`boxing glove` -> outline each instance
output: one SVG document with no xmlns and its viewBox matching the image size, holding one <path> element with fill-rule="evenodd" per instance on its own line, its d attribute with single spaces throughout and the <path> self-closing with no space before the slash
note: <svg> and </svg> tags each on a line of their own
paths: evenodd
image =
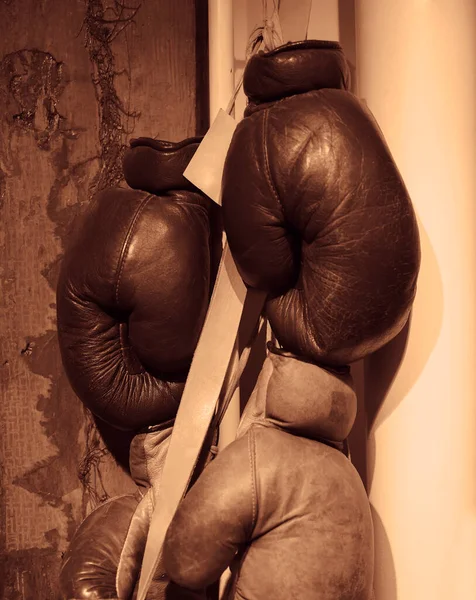
<svg viewBox="0 0 476 600">
<path fill-rule="evenodd" d="M 270 292 L 265 313 L 282 348 L 320 363 L 342 365 L 357 360 L 375 351 L 395 336 L 407 321 L 415 293 L 420 257 L 418 230 L 414 213 L 407 191 L 378 126 L 364 104 L 348 91 L 349 74 L 342 50 L 337 43 L 308 41 L 288 44 L 266 53 L 261 52 L 250 59 L 244 72 L 244 88 L 249 100 L 244 119 L 237 126 L 225 161 L 222 201 L 224 224 L 230 248 L 240 273 L 247 285 Z"/>
<path fill-rule="evenodd" d="M 201 141 L 196 137 L 177 144 L 141 138 L 133 141 L 124 161 L 125 178 L 135 190 L 118 188 L 103 191 L 93 200 L 64 258 L 57 290 L 58 335 L 63 364 L 74 391 L 86 406 L 101 419 L 120 429 L 138 430 L 146 426 L 159 424 L 174 418 L 192 357 L 205 316 L 221 249 L 221 233 L 218 208 L 183 177 L 183 172 Z"/>
<path fill-rule="evenodd" d="M 160 484 L 160 476 L 166 456 L 172 428 L 168 423 L 137 434 L 133 439 L 130 452 L 130 472 L 138 487 L 137 493 L 113 498 L 98 507 L 86 517 L 74 535 L 63 559 L 60 574 L 60 591 L 62 600 L 105 600 L 114 599 L 129 600 L 136 597 L 139 575 L 151 517 L 154 507 L 154 487 Z M 147 596 L 148 600 L 216 600 L 215 586 L 197 593 L 182 588 L 169 580 L 160 564 Z M 207 460 L 211 459 L 212 454 L 208 452 Z"/>
<path fill-rule="evenodd" d="M 121 590 L 117 591 L 117 572 L 134 512 L 136 515 L 136 529 L 143 529 L 143 536 L 135 536 L 134 540 L 146 539 L 148 519 L 148 506 L 144 502 L 141 520 L 137 511 L 141 496 L 137 494 L 113 498 L 96 508 L 82 523 L 76 532 L 64 556 L 60 576 L 60 591 L 62 600 L 113 599 L 120 597 Z M 137 553 L 139 560 L 143 549 L 139 548 L 126 548 L 127 555 Z"/>
<path fill-rule="evenodd" d="M 356 399 L 349 370 L 331 372 L 276 350 L 267 357 L 256 386 L 244 413 L 237 440 L 228 445 L 205 470 L 182 502 L 167 532 L 163 554 L 166 571 L 173 580 L 184 587 L 199 590 L 218 578 L 229 564 L 233 575 L 222 600 L 249 600 L 302 598 L 308 600 L 369 600 L 371 591 L 373 568 L 373 536 L 371 516 L 365 489 L 357 472 L 338 446 L 348 435 L 356 414 Z"/>
</svg>

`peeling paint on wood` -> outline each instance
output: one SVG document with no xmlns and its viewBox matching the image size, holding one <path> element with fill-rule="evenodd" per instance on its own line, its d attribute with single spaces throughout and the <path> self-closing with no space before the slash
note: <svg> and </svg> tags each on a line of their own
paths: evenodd
<svg viewBox="0 0 476 600">
<path fill-rule="evenodd" d="M 140 4 L 130 7 L 118 2 L 108 6 L 103 0 L 87 0 L 87 6 L 84 27 L 86 34 L 86 44 L 93 69 L 92 80 L 96 94 L 99 113 L 99 138 L 101 149 L 101 165 L 97 187 L 98 191 L 119 184 L 123 178 L 121 165 L 127 139 L 134 129 L 134 121 L 140 115 L 125 107 L 116 89 L 117 69 L 115 55 L 112 48 L 113 42 L 125 33 L 126 28 L 132 26 L 140 8 Z M 131 73 L 127 71 L 127 80 L 130 88 Z"/>
<path fill-rule="evenodd" d="M 196 65 L 196 8 L 202 15 L 207 6 L 200 0 L 131 1 L 127 7 L 116 0 L 72 0 L 66 4 L 58 0 L 4 0 L 0 1 L 0 251 L 0 600 L 53 600 L 58 598 L 57 577 L 62 554 L 82 518 L 101 500 L 132 488 L 130 478 L 117 464 L 106 446 L 117 449 L 123 463 L 128 443 L 114 438 L 106 427 L 99 430 L 71 390 L 62 369 L 56 336 L 55 291 L 61 258 L 76 221 L 96 190 L 121 183 L 121 156 L 130 136 L 150 135 L 178 141 L 204 127 L 203 113 L 196 109 L 196 88 L 205 82 Z"/>
<path fill-rule="evenodd" d="M 39 148 L 46 150 L 50 149 L 49 142 L 52 135 L 59 131 L 63 118 L 57 110 L 58 100 L 66 84 L 63 63 L 59 62 L 49 53 L 33 49 L 23 49 L 7 55 L 2 59 L 1 70 L 8 93 L 7 98 L 11 100 L 16 108 L 16 113 L 12 115 L 12 127 L 22 127 L 33 132 Z"/>
</svg>

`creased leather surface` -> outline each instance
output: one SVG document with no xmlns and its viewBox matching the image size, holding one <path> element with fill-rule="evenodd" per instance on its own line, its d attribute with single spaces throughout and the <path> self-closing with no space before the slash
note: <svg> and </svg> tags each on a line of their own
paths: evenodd
<svg viewBox="0 0 476 600">
<path fill-rule="evenodd" d="M 60 578 L 61 595 L 64 600 L 76 599 L 81 600 L 105 600 L 117 598 L 116 583 L 117 560 L 121 553 L 131 519 L 139 501 L 139 495 L 129 495 L 115 498 L 100 506 L 85 519 L 76 533 L 64 558 Z"/>
<path fill-rule="evenodd" d="M 272 424 L 289 433 L 319 441 L 323 439 L 333 442 L 340 442 L 346 439 L 350 433 L 355 420 L 357 409 L 357 399 L 351 374 L 335 375 L 309 362 L 272 353 L 269 353 L 264 363 L 255 389 L 244 410 L 236 437 L 242 437 L 253 423 Z"/>
<path fill-rule="evenodd" d="M 145 489 L 159 481 L 165 461 L 173 428 L 173 422 L 171 421 L 162 425 L 151 428 L 135 435 L 131 443 L 129 464 L 131 475 L 137 485 Z"/>
<path fill-rule="evenodd" d="M 130 449 L 131 476 L 146 492 L 139 503 L 140 495 L 117 498 L 101 506 L 87 517 L 73 538 L 62 568 L 62 589 L 65 600 L 103 600 L 115 598 L 130 600 L 136 597 L 137 581 L 149 526 L 154 494 L 158 485 L 169 442 L 174 419 L 187 373 L 204 320 L 221 253 L 221 226 L 219 208 L 186 181 L 182 173 L 201 140 L 194 138 L 177 143 L 141 138 L 132 142 L 124 163 L 125 177 L 136 190 L 118 188 L 104 191 L 96 197 L 84 218 L 66 254 L 58 288 L 58 318 L 60 343 L 64 367 L 78 396 L 97 415 L 117 427 L 136 430 Z M 197 593 L 183 589 L 168 580 L 160 566 L 147 597 L 151 600 L 203 600 L 216 597 L 213 589 Z M 205 464 L 211 456 L 207 445 L 200 460 Z"/>
<path fill-rule="evenodd" d="M 243 279 L 250 286 L 269 291 L 271 296 L 266 309 L 273 330 L 282 346 L 293 353 L 331 364 L 346 364 L 377 350 L 400 331 L 407 319 L 415 294 L 420 255 L 418 230 L 410 198 L 389 150 L 373 117 L 357 98 L 343 89 L 330 89 L 334 84 L 330 78 L 327 87 L 288 97 L 287 82 L 282 82 L 282 100 L 257 106 L 237 126 L 226 160 L 223 181 L 223 217 L 230 247 Z M 284 73 L 301 63 L 303 53 L 328 53 L 325 49 L 284 51 L 285 65 L 277 65 L 274 57 L 261 56 L 252 76 L 261 77 L 264 90 L 270 61 L 273 69 Z M 315 76 L 303 73 L 307 86 Z M 255 69 L 251 60 L 247 68 Z"/>
<path fill-rule="evenodd" d="M 233 579 L 226 600 L 245 598 L 249 600 L 302 598 L 308 600 L 366 600 L 370 598 L 373 570 L 373 531 L 367 496 L 359 475 L 345 456 L 338 450 L 309 438 L 324 434 L 333 437 L 332 400 L 343 421 L 351 426 L 355 413 L 354 396 L 349 379 L 332 376 L 318 367 L 286 357 L 269 355 L 247 409 L 238 439 L 223 450 L 207 468 L 181 504 L 168 531 L 164 548 L 164 564 L 169 575 L 182 586 L 199 589 L 217 578 L 228 565 L 232 565 Z M 295 372 L 297 377 L 311 375 L 310 369 L 314 370 L 310 379 L 314 384 L 313 410 L 303 411 L 302 389 L 293 378 L 285 379 L 286 373 Z M 349 402 L 345 411 L 340 394 L 345 390 Z M 302 438 L 289 432 L 309 435 Z"/>
<path fill-rule="evenodd" d="M 187 373 L 205 316 L 221 249 L 221 233 L 216 211 L 211 200 L 196 192 L 177 189 L 157 195 L 145 191 L 116 188 L 100 193 L 89 208 L 65 256 L 57 290 L 58 333 L 64 367 L 75 391 L 86 406 L 98 416 L 116 427 L 135 430 L 169 420 L 175 416 Z M 144 145 L 156 156 L 154 177 L 172 184 L 179 182 L 183 169 L 198 144 L 193 138 L 190 144 L 166 145 L 166 152 Z"/>
<path fill-rule="evenodd" d="M 107 600 L 111 599 L 132 600 L 136 598 L 140 570 L 161 473 L 168 449 L 172 427 L 167 423 L 136 435 L 131 445 L 131 474 L 142 488 L 141 493 L 115 498 L 100 506 L 85 519 L 75 534 L 63 562 L 60 577 L 62 600 Z M 147 596 L 147 600 L 216 600 L 215 587 L 199 592 L 184 589 L 168 578 L 161 561 Z M 207 463 L 214 455 L 207 451 Z"/>
<path fill-rule="evenodd" d="M 135 600 L 137 593 L 137 582 L 153 505 L 151 489 L 141 500 L 139 494 L 114 498 L 99 507 L 85 519 L 76 533 L 64 558 L 60 578 L 61 600 Z M 182 588 L 169 580 L 160 564 L 157 577 L 153 582 L 147 596 L 147 600 L 216 600 L 212 590 L 197 592 Z"/>
</svg>

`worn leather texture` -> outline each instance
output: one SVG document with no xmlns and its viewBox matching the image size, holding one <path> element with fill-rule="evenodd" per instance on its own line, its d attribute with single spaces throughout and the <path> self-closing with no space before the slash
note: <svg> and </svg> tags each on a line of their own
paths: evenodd
<svg viewBox="0 0 476 600">
<path fill-rule="evenodd" d="M 103 191 L 94 199 L 65 255 L 57 290 L 58 333 L 63 364 L 75 392 L 87 407 L 100 418 L 119 428 L 134 430 L 168 421 L 175 416 L 193 354 L 205 317 L 221 250 L 221 227 L 217 210 L 212 201 L 188 185 L 182 174 L 198 144 L 196 138 L 179 144 L 142 140 L 136 141 L 125 159 L 126 178 L 143 163 L 143 151 L 148 154 L 148 176 L 141 186 L 138 177 L 130 182 L 141 189 L 135 190 L 118 188 Z"/>
<path fill-rule="evenodd" d="M 112 598 L 131 600 L 136 597 L 140 570 L 153 511 L 173 427 L 173 421 L 148 428 L 136 434 L 130 446 L 130 472 L 138 486 L 138 494 L 115 498 L 100 506 L 87 517 L 75 533 L 61 566 L 60 585 L 63 600 L 108 600 Z M 147 596 L 147 600 L 216 600 L 216 586 L 198 593 L 182 588 L 168 578 L 160 562 Z M 211 431 L 198 462 L 199 473 L 215 454 L 216 431 Z"/>
<path fill-rule="evenodd" d="M 309 600 L 370 600 L 373 571 L 373 529 L 368 499 L 359 475 L 344 454 L 327 443 L 316 441 L 324 435 L 330 440 L 341 438 L 344 432 L 336 430 L 331 415 L 334 410 L 350 428 L 355 417 L 355 396 L 349 375 L 339 376 L 294 358 L 270 354 L 266 360 L 244 417 L 238 439 L 223 450 L 205 470 L 179 507 L 168 531 L 164 547 L 164 565 L 171 578 L 184 587 L 200 589 L 217 579 L 229 564 L 233 575 L 225 600 L 260 600 L 267 598 L 282 600 L 297 597 Z M 305 411 L 304 406 L 312 397 L 313 408 L 322 403 L 322 409 Z M 291 407 L 296 407 L 294 419 Z"/>
<path fill-rule="evenodd" d="M 60 578 L 61 600 L 135 600 L 137 593 L 137 582 L 151 514 L 153 508 L 152 489 L 141 499 L 139 494 L 116 497 L 101 505 L 85 519 L 76 533 L 64 557 Z M 169 580 L 160 564 L 157 575 L 153 581 L 147 596 L 147 600 L 216 600 L 215 588 L 199 592 L 182 588 Z"/>
<path fill-rule="evenodd" d="M 245 70 L 245 87 L 251 99 L 245 118 L 238 124 L 227 155 L 223 178 L 223 216 L 229 244 L 241 275 L 248 286 L 266 290 L 270 295 L 266 310 L 272 329 L 281 345 L 287 350 L 325 364 L 342 365 L 359 359 L 375 351 L 395 336 L 406 323 L 415 294 L 420 260 L 419 238 L 416 219 L 408 193 L 378 125 L 364 104 L 346 89 L 345 61 L 340 47 L 308 42 L 287 45 L 269 53 L 261 53 L 251 58 Z"/>
<path fill-rule="evenodd" d="M 130 140 L 130 150 L 124 154 L 123 169 L 125 179 L 128 185 L 134 189 L 146 190 L 157 195 L 174 190 L 180 190 L 199 191 L 182 174 L 195 153 L 202 139 L 201 137 L 189 138 L 177 143 L 143 137 Z"/>
<path fill-rule="evenodd" d="M 376 122 L 364 105 L 348 91 L 348 71 L 340 46 L 327 42 L 300 42 L 252 57 L 246 68 L 244 82 L 250 100 L 244 120 L 238 125 L 227 157 L 223 180 L 223 213 L 228 242 L 246 285 L 269 292 L 266 313 L 280 347 L 269 354 L 242 419 L 238 437 L 200 474 L 180 506 L 166 535 L 163 560 L 156 575 L 160 583 L 164 569 L 174 584 L 199 596 L 230 566 L 233 574 L 225 595 L 226 600 L 249 600 L 303 598 L 310 600 L 370 600 L 373 574 L 373 533 L 369 503 L 360 477 L 340 448 L 351 429 L 356 413 L 356 397 L 346 364 L 368 355 L 394 337 L 405 324 L 414 298 L 420 259 L 418 231 L 410 198 Z M 124 163 L 128 184 L 143 189 L 135 180 L 134 159 L 143 171 L 147 191 L 126 192 L 136 205 L 122 227 L 134 232 L 152 192 L 188 217 L 176 219 L 166 214 L 149 227 L 144 251 L 137 242 L 120 278 L 111 266 L 121 264 L 125 238 L 112 244 L 113 235 L 87 235 L 76 256 L 99 246 L 83 269 L 83 280 L 65 287 L 71 306 L 90 306 L 76 290 L 91 290 L 87 273 L 93 272 L 101 282 L 95 306 L 120 316 L 112 326 L 105 320 L 87 331 L 87 340 L 104 332 L 117 345 L 116 328 L 125 332 L 123 315 L 127 313 L 127 343 L 93 359 L 93 389 L 101 392 L 88 402 L 102 417 L 121 427 L 142 427 L 172 420 L 196 339 L 194 326 L 203 320 L 213 276 L 213 213 L 206 200 L 178 176 L 167 176 L 168 191 L 164 193 L 157 163 L 175 164 L 168 145 L 139 139 Z M 132 511 L 116 565 L 119 580 L 130 590 L 137 564 L 137 548 L 143 544 L 141 509 Z M 126 356 L 139 372 L 167 387 L 175 403 L 137 394 L 126 378 L 127 401 L 119 401 L 121 390 L 114 389 Z M 151 430 L 143 440 L 139 432 L 135 445 L 145 454 L 133 469 L 140 483 L 160 475 L 161 451 L 155 444 L 167 442 L 165 432 Z M 130 309 L 141 287 L 152 291 L 138 311 L 149 318 L 138 320 Z M 164 263 L 157 274 L 140 263 L 148 253 Z M 182 270 L 176 270 L 168 249 L 171 242 L 177 244 Z M 74 322 L 64 329 L 70 336 L 66 351 L 78 345 Z M 112 219 L 123 202 L 109 199 L 105 213 Z M 147 251 L 150 243 L 170 234 L 166 245 Z M 198 243 L 181 251 L 185 232 Z M 104 275 L 97 258 L 112 255 Z M 160 326 L 148 319 L 164 311 Z M 206 276 L 196 279 L 204 261 Z M 158 458 L 149 469 L 148 456 Z M 175 150 L 191 152 L 187 144 Z M 110 309 L 111 288 L 116 302 Z M 111 232 L 122 221 L 112 221 Z M 109 548 L 120 548 L 115 539 Z"/>
<path fill-rule="evenodd" d="M 350 84 L 350 72 L 345 57 L 339 44 L 335 42 L 321 41 L 300 41 L 286 44 L 266 53 L 257 53 L 248 63 L 244 72 L 243 87 L 249 101 L 248 111 L 255 104 L 276 101 L 289 96 L 323 88 L 338 88 L 347 89 Z"/>
<path fill-rule="evenodd" d="M 105 600 L 117 598 L 116 581 L 117 563 L 121 554 L 133 513 L 136 509 L 140 498 L 138 494 L 114 498 L 101 505 L 85 519 L 76 533 L 64 557 L 60 577 L 60 585 L 62 600 L 78 599 Z"/>
<path fill-rule="evenodd" d="M 237 434 L 238 438 L 244 434 L 252 423 L 272 424 L 287 432 L 314 440 L 335 443 L 343 442 L 349 435 L 355 420 L 357 409 L 357 399 L 350 370 L 344 369 L 341 374 L 318 368 L 311 362 L 276 352 L 274 348 L 270 347 L 271 351 L 264 363 L 259 377 L 260 385 L 256 386 L 254 393 L 243 412 Z"/>
<path fill-rule="evenodd" d="M 173 428 L 173 422 L 169 421 L 161 425 L 151 427 L 144 430 L 135 435 L 131 442 L 130 449 L 129 465 L 131 476 L 139 487 L 143 489 L 147 489 L 159 482 L 167 453 Z"/>
</svg>

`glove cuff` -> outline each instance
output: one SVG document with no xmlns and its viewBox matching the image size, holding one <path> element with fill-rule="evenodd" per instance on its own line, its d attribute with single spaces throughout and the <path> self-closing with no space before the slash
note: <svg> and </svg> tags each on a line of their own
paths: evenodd
<svg viewBox="0 0 476 600">
<path fill-rule="evenodd" d="M 184 177 L 183 173 L 196 151 L 202 139 L 201 137 L 192 137 L 177 143 L 143 137 L 130 140 L 130 149 L 125 152 L 123 163 L 123 169 L 125 180 L 131 188 L 141 190 L 158 195 L 166 192 L 179 190 L 186 191 L 197 191 L 197 188 Z"/>
<path fill-rule="evenodd" d="M 159 425 L 145 428 L 134 437 L 131 443 L 129 463 L 131 475 L 137 485 L 142 488 L 149 488 L 154 482 L 159 481 L 165 460 L 173 428 L 174 420 L 173 419 Z"/>
<path fill-rule="evenodd" d="M 350 72 L 342 48 L 337 42 L 319 41 L 304 41 L 285 44 L 269 52 L 261 52 L 251 57 L 246 67 L 244 75 L 244 90 L 250 102 L 246 115 L 252 112 L 255 105 L 279 100 L 286 97 L 324 88 L 348 89 L 350 82 Z"/>
<path fill-rule="evenodd" d="M 243 436 L 252 424 L 276 427 L 291 434 L 326 443 L 342 450 L 342 444 L 349 434 L 354 422 L 357 410 L 357 400 L 350 372 L 339 374 L 322 368 L 309 361 L 271 352 L 266 359 L 256 386 L 244 412 L 238 432 L 238 437 Z"/>
</svg>

